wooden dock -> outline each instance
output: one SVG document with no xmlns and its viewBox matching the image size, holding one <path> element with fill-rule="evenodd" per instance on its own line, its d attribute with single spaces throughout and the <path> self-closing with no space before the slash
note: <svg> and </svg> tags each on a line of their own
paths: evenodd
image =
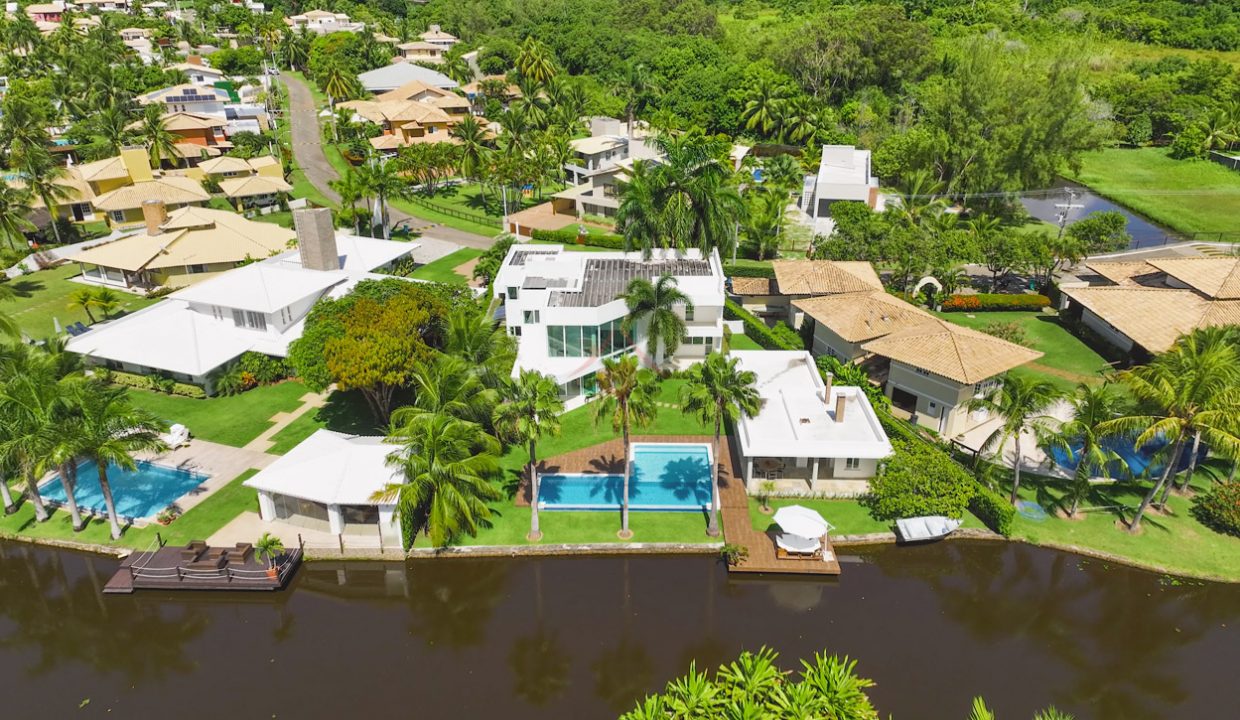
<svg viewBox="0 0 1240 720">
<path fill-rule="evenodd" d="M 161 590 L 273 591 L 284 589 L 304 558 L 302 548 L 295 548 L 278 557 L 272 569 L 258 557 L 253 549 L 243 545 L 230 548 L 217 548 L 196 542 L 186 546 L 162 546 L 152 551 L 134 553 L 124 560 L 116 573 L 103 588 L 104 594 L 130 594 L 140 589 Z"/>
</svg>

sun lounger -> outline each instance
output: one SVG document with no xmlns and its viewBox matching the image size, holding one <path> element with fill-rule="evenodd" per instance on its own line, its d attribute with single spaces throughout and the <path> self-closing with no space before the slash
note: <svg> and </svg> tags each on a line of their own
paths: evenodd
<svg viewBox="0 0 1240 720">
<path fill-rule="evenodd" d="M 171 450 L 188 444 L 191 436 L 187 427 L 181 424 L 175 424 L 170 427 L 169 432 L 161 435 L 160 438 Z"/>
<path fill-rule="evenodd" d="M 228 551 L 228 562 L 231 564 L 244 564 L 249 561 L 253 553 L 253 545 L 250 543 L 237 543 L 234 548 Z"/>
<path fill-rule="evenodd" d="M 787 533 L 782 533 L 776 536 L 776 543 L 779 548 L 789 553 L 799 555 L 812 555 L 820 550 L 822 546 L 821 540 L 817 538 L 807 538 Z"/>
</svg>

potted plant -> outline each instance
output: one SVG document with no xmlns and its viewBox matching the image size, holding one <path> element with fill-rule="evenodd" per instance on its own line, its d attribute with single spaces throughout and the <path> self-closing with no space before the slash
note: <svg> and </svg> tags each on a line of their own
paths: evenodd
<svg viewBox="0 0 1240 720">
<path fill-rule="evenodd" d="M 772 509 L 769 504 L 770 497 L 776 491 L 776 483 L 771 480 L 764 480 L 759 485 L 758 497 L 760 504 L 760 511 L 764 514 L 772 514 Z"/>
<path fill-rule="evenodd" d="M 748 550 L 745 546 L 731 543 L 727 543 L 721 549 L 720 553 L 726 564 L 730 566 L 734 566 L 747 559 L 749 554 Z"/>
<path fill-rule="evenodd" d="M 278 572 L 275 563 L 276 558 L 284 552 L 285 548 L 280 538 L 274 536 L 269 533 L 265 533 L 255 544 L 255 548 L 258 555 L 261 558 L 265 556 L 268 564 L 267 575 L 272 578 L 277 577 Z"/>
</svg>

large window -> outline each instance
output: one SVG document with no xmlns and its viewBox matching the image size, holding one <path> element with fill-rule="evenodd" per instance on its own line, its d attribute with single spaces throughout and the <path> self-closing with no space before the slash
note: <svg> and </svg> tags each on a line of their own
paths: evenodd
<svg viewBox="0 0 1240 720">
<path fill-rule="evenodd" d="M 245 311 L 238 309 L 233 309 L 232 312 L 234 323 L 236 327 L 247 327 L 251 329 L 262 330 L 266 330 L 266 322 L 265 315 L 251 311 Z"/>
<path fill-rule="evenodd" d="M 548 338 L 548 353 L 550 357 L 579 357 L 608 356 L 631 347 L 633 339 L 621 330 L 621 320 L 613 320 L 600 326 L 552 325 L 547 326 Z"/>
</svg>

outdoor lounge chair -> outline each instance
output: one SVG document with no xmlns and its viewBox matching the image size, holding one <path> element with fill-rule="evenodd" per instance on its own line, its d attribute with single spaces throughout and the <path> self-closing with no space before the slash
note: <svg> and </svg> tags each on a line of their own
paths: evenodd
<svg viewBox="0 0 1240 720">
<path fill-rule="evenodd" d="M 181 549 L 180 558 L 182 563 L 191 563 L 197 561 L 206 550 L 206 543 L 202 541 L 192 541 Z"/>
<path fill-rule="evenodd" d="M 776 536 L 776 543 L 779 548 L 790 554 L 798 555 L 811 556 L 815 554 L 821 550 L 822 546 L 821 540 L 817 538 L 807 538 L 787 533 L 781 533 Z"/>
<path fill-rule="evenodd" d="M 231 564 L 236 564 L 240 565 L 248 562 L 253 554 L 253 545 L 250 543 L 236 543 L 235 548 L 228 550 L 228 562 Z"/>
<path fill-rule="evenodd" d="M 173 424 L 170 428 L 168 433 L 160 434 L 160 438 L 171 450 L 188 444 L 191 436 L 187 427 L 182 424 Z"/>
</svg>

